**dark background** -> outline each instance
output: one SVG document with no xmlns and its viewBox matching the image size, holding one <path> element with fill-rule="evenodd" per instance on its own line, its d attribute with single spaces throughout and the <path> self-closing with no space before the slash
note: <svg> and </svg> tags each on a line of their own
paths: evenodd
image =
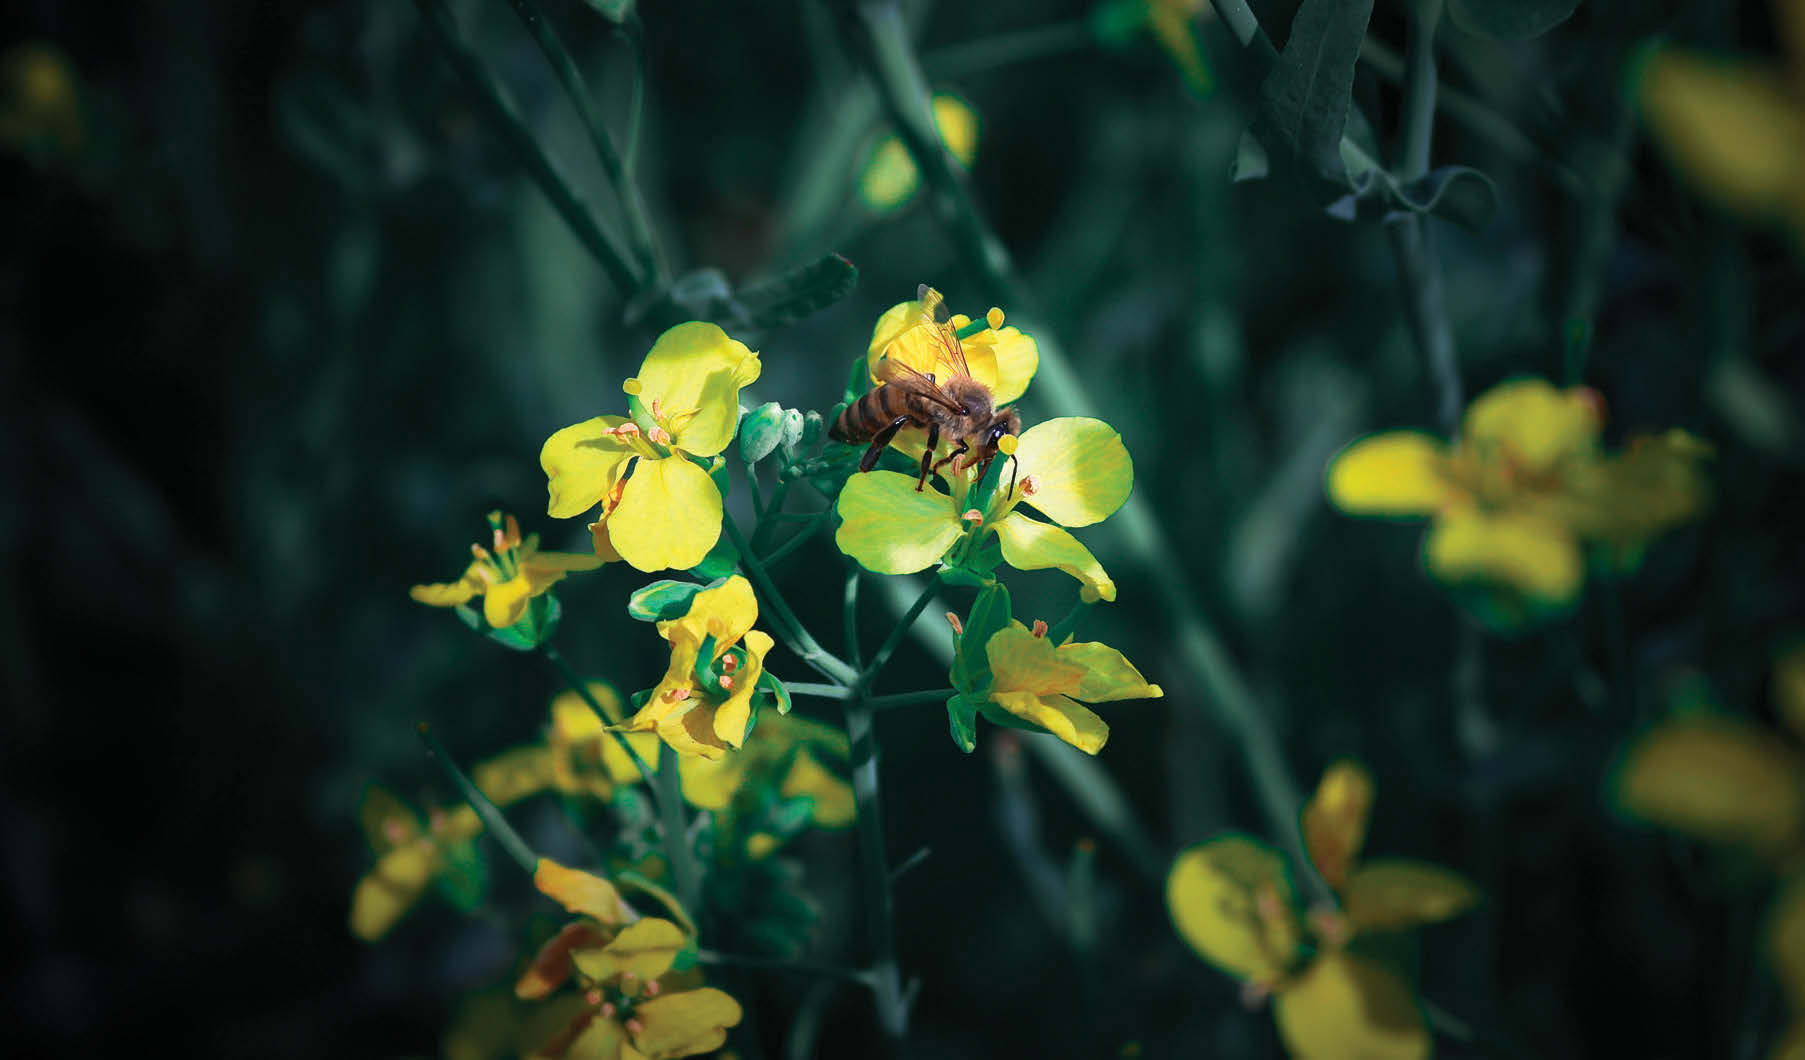
<svg viewBox="0 0 1805 1060">
<path fill-rule="evenodd" d="M 85 136 L 68 149 L 0 154 L 0 411 L 0 688 L 0 848 L 8 1025 L 22 1053 L 80 1055 L 154 1041 L 214 1056 L 433 1055 L 461 996 L 509 979 L 530 895 L 498 858 L 494 914 L 467 918 L 429 901 L 374 947 L 344 928 L 351 887 L 368 863 L 354 811 L 366 783 L 449 800 L 412 734 L 426 718 L 465 762 L 536 736 L 557 675 L 406 599 L 409 584 L 455 577 L 490 507 L 508 507 L 555 546 L 586 548 L 580 525 L 547 522 L 537 447 L 557 427 L 614 407 L 651 337 L 622 323 L 622 301 L 492 135 L 407 3 L 84 5 L 35 1 L 0 14 L 0 47 L 44 41 L 63 51 L 79 84 Z M 1124 647 L 1168 698 L 1104 708 L 1113 736 L 1102 758 L 1164 856 L 1223 827 L 1260 828 L 1250 783 L 1154 601 L 1153 578 L 1185 578 L 1269 709 L 1302 784 L 1339 753 L 1363 756 L 1380 779 L 1370 850 L 1436 860 L 1470 874 L 1488 895 L 1482 911 L 1422 937 L 1423 993 L 1531 1056 L 1720 1056 L 1780 1018 L 1755 939 L 1766 895 L 1761 873 L 1612 819 L 1600 792 L 1625 735 L 1686 695 L 1761 714 L 1773 648 L 1805 619 L 1800 414 L 1805 342 L 1798 261 L 1777 234 L 1744 228 L 1697 201 L 1628 125 L 1629 186 L 1606 231 L 1590 383 L 1609 399 L 1612 434 L 1682 425 L 1718 445 L 1711 517 L 1662 540 L 1613 605 L 1596 586 L 1568 620 L 1483 647 L 1480 721 L 1457 724 L 1450 692 L 1458 619 L 1416 566 L 1418 530 L 1341 519 L 1321 500 L 1317 468 L 1362 431 L 1433 423 L 1431 394 L 1409 344 L 1382 229 L 1329 221 L 1284 186 L 1226 182 L 1247 110 L 1228 87 L 1199 99 L 1145 36 L 945 78 L 983 117 L 974 187 L 1103 412 L 1121 430 L 1177 552 L 1160 571 L 1135 565 L 1110 525 L 1084 534 L 1122 588 L 1085 633 Z M 1033 872 L 1060 874 L 1090 824 L 1042 765 L 987 729 L 974 756 L 959 755 L 933 707 L 882 718 L 891 857 L 933 848 L 897 891 L 903 968 L 924 981 L 914 1029 L 923 1056 L 1277 1055 L 1276 1034 L 1170 930 L 1159 878 L 1100 835 L 1100 947 L 1080 960 L 1033 896 Z M 759 399 L 827 410 L 878 313 L 928 280 L 974 314 L 993 300 L 923 206 L 877 219 L 849 200 L 859 155 L 881 124 L 868 97 L 829 86 L 846 60 L 821 12 L 789 4 L 647 4 L 648 110 L 641 180 L 672 258 L 748 283 L 834 249 L 862 270 L 849 300 L 763 341 Z M 1571 22 L 1528 46 L 1489 46 L 1448 30 L 1443 76 L 1523 128 L 1537 149 L 1525 159 L 1444 119 L 1435 155 L 1485 168 L 1499 182 L 1501 214 L 1481 235 L 1435 226 L 1469 395 L 1508 375 L 1559 372 L 1558 309 L 1583 256 L 1583 200 L 1548 174 L 1552 159 L 1590 180 L 1616 141 L 1617 57 L 1647 35 L 1772 54 L 1766 5 L 1588 3 Z M 463 3 L 461 25 L 580 189 L 610 202 L 566 102 L 506 4 Z M 627 690 L 651 685 L 663 662 L 619 602 L 644 579 L 618 565 L 567 586 L 564 645 L 577 664 Z M 859 946 L 850 834 L 823 834 L 802 848 L 822 914 L 814 956 L 851 963 Z M 631 53 L 584 4 L 545 0 L 610 115 L 624 114 Z M 1085 5 L 1005 2 L 923 18 L 923 51 L 1090 15 Z M 778 1056 L 809 979 L 728 977 L 754 1013 L 733 1041 L 743 1057 Z M 871 1035 L 869 999 L 847 988 L 828 998 L 819 1056 L 861 1055 Z M 998 813 L 1025 805 L 1002 780 L 1021 767 L 1039 821 L 1026 852 L 1004 840 Z M 785 578 L 805 617 L 833 629 L 840 581 Z M 1396 88 L 1364 69 L 1355 95 L 1382 133 L 1392 127 Z M 1062 614 L 1070 582 L 1026 576 L 1017 612 Z M 946 683 L 912 644 L 895 665 L 895 690 Z M 1233 42 L 1213 21 L 1201 28 L 1219 81 L 1235 81 Z M 1401 11 L 1381 0 L 1371 34 L 1400 48 Z M 527 834 L 555 843 L 555 811 L 518 813 Z M 1255 5 L 1281 42 L 1288 7 Z M 867 106 L 837 140 L 828 118 Z M 1029 392 L 1027 419 L 1059 415 Z"/>
</svg>

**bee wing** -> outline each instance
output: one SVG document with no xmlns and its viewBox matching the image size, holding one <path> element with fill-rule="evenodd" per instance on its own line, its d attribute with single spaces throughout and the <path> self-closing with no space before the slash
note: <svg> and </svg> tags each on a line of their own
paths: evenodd
<svg viewBox="0 0 1805 1060">
<path fill-rule="evenodd" d="M 899 389 L 919 394 L 955 413 L 961 412 L 957 402 L 943 392 L 932 376 L 922 372 L 900 361 L 885 357 L 880 360 L 876 372 L 880 385 L 894 386 Z"/>
<path fill-rule="evenodd" d="M 922 326 L 930 328 L 955 374 L 969 379 L 971 374 L 959 340 L 950 322 L 950 314 L 943 295 L 932 287 L 922 283 L 918 288 L 918 300 L 921 305 Z"/>
</svg>

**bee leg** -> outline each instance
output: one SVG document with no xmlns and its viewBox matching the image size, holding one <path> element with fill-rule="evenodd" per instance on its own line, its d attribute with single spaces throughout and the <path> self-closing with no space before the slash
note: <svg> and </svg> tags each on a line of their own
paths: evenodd
<svg viewBox="0 0 1805 1060">
<path fill-rule="evenodd" d="M 933 464 L 932 470 L 937 470 L 944 465 L 969 451 L 969 444 L 962 439 L 955 448 L 949 454 Z M 955 469 L 958 464 L 954 463 Z"/>
<path fill-rule="evenodd" d="M 859 462 L 859 472 L 868 472 L 875 467 L 883 451 L 901 428 L 909 422 L 909 418 L 906 416 L 898 418 L 878 432 L 873 438 L 868 449 Z"/>
<path fill-rule="evenodd" d="M 921 459 L 920 473 L 916 492 L 922 492 L 931 470 L 930 464 L 939 441 L 940 428 L 938 422 L 931 421 L 928 428 L 927 444 Z"/>
</svg>

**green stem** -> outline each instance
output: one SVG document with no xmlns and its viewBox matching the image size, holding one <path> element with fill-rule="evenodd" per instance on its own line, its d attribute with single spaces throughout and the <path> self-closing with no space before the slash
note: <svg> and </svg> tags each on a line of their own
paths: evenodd
<svg viewBox="0 0 1805 1060">
<path fill-rule="evenodd" d="M 600 117 L 592 106 L 586 82 L 572 57 L 534 0 L 509 0 L 512 6 L 540 47 L 584 125 L 597 158 L 619 196 L 628 231 L 644 270 L 644 281 L 663 281 L 662 264 L 643 199 Z"/>
<path fill-rule="evenodd" d="M 944 688 L 871 697 L 867 701 L 870 709 L 874 712 L 928 703 L 943 703 L 958 692 L 955 688 Z"/>
<path fill-rule="evenodd" d="M 629 105 L 624 166 L 629 178 L 636 171 L 644 112 L 646 66 L 645 62 L 643 25 L 637 13 L 633 11 L 622 25 L 621 32 L 629 42 L 635 62 Z"/>
<path fill-rule="evenodd" d="M 657 782 L 653 771 L 628 740 L 625 733 L 617 729 L 618 720 L 611 717 L 589 690 L 586 682 L 572 667 L 557 648 L 549 643 L 542 643 L 540 647 L 541 652 L 559 672 L 570 689 L 580 697 L 600 721 L 605 731 L 609 733 L 626 753 L 650 789 L 657 790 Z"/>
<path fill-rule="evenodd" d="M 792 972 L 847 980 L 870 986 L 875 981 L 872 973 L 866 970 L 844 968 L 831 965 L 774 958 L 724 953 L 717 951 L 702 949 L 697 952 L 697 962 L 708 965 Z"/>
<path fill-rule="evenodd" d="M 1428 173 L 1438 84 L 1435 61 L 1434 40 L 1441 13 L 1442 0 L 1417 0 L 1411 6 L 1410 28 L 1405 61 L 1400 141 L 1395 165 L 1395 175 L 1403 182 L 1415 181 Z"/>
<path fill-rule="evenodd" d="M 723 516 L 723 529 L 740 554 L 740 562 L 770 615 L 779 637 L 805 664 L 836 683 L 850 687 L 858 680 L 859 672 L 821 646 L 796 617 L 741 533 L 729 512 Z"/>
<path fill-rule="evenodd" d="M 804 695 L 837 700 L 852 698 L 854 690 L 838 684 L 823 684 L 785 681 L 785 688 L 794 695 Z"/>
<path fill-rule="evenodd" d="M 793 553 L 815 535 L 825 523 L 825 519 L 817 518 L 808 524 L 802 527 L 787 540 L 767 554 L 762 561 L 767 567 L 772 567 Z"/>
<path fill-rule="evenodd" d="M 863 896 L 862 904 L 871 955 L 871 976 L 880 1027 L 893 1043 L 906 1037 L 909 1005 L 904 997 L 896 955 L 893 894 L 880 806 L 876 740 L 871 709 L 867 701 L 857 700 L 845 703 L 846 730 L 851 750 L 853 791 L 855 798 Z"/>
<path fill-rule="evenodd" d="M 631 294 L 639 288 L 639 278 L 625 254 L 544 152 L 531 130 L 522 121 L 478 56 L 460 38 L 454 20 L 444 0 L 414 0 L 444 53 L 475 93 L 480 104 L 503 139 L 580 242 L 587 249 L 622 294 Z"/>
<path fill-rule="evenodd" d="M 847 658 L 855 669 L 863 670 L 862 655 L 858 629 L 858 599 L 862 568 L 854 561 L 849 561 L 843 597 L 843 633 Z"/>
<path fill-rule="evenodd" d="M 928 583 L 880 647 L 873 655 L 869 664 L 861 671 L 857 687 L 867 692 L 877 675 L 887 663 L 924 609 L 937 594 L 939 587 L 937 580 L 929 579 Z"/>
<path fill-rule="evenodd" d="M 538 857 L 522 837 L 513 829 L 499 809 L 458 767 L 433 734 L 426 723 L 422 722 L 417 726 L 417 731 L 431 758 L 435 759 L 505 852 L 530 876 L 537 872 Z"/>
<path fill-rule="evenodd" d="M 1023 62 L 1053 57 L 1090 49 L 1095 41 L 1088 18 L 1079 18 L 1027 29 L 1010 31 L 937 49 L 922 55 L 922 65 L 936 80 L 953 80 Z"/>
<path fill-rule="evenodd" d="M 676 751 L 668 744 L 661 743 L 659 770 L 657 774 L 658 804 L 667 855 L 671 860 L 678 896 L 685 910 L 694 915 L 699 915 L 701 891 L 700 871 L 690 844 L 681 788 L 681 780 Z"/>
<path fill-rule="evenodd" d="M 1261 64 L 1256 76 L 1263 78 L 1278 58 L 1278 52 L 1262 29 L 1256 16 L 1244 0 L 1210 0 L 1220 18 L 1242 46 L 1252 51 Z"/>
</svg>

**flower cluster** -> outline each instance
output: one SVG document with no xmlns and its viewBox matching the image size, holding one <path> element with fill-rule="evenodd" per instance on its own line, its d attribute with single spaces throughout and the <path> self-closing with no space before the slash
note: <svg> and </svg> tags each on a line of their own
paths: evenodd
<svg viewBox="0 0 1805 1060">
<path fill-rule="evenodd" d="M 1291 1056 L 1306 1060 L 1353 1056 L 1410 1058 L 1430 1055 L 1430 1036 L 1412 989 L 1399 972 L 1353 942 L 1449 919 L 1474 906 L 1479 894 L 1464 878 L 1438 866 L 1402 859 L 1360 860 L 1374 791 L 1370 774 L 1355 762 L 1331 764 L 1301 818 L 1303 838 L 1312 866 L 1336 898 L 1337 906 L 1316 908 L 1307 919 L 1298 913 L 1295 893 L 1282 855 L 1250 837 L 1228 834 L 1191 847 L 1177 858 L 1167 880 L 1167 904 L 1178 932 L 1200 956 L 1243 981 L 1249 998 L 1273 997 L 1275 1019 Z"/>
<path fill-rule="evenodd" d="M 1495 627 L 1512 627 L 1564 608 L 1576 599 L 1585 577 L 1584 545 L 1598 545 L 1603 559 L 1617 565 L 1633 563 L 1649 539 L 1702 513 L 1710 495 L 1701 467 L 1710 447 L 1680 430 L 1633 439 L 1618 453 L 1601 449 L 1602 403 L 1595 392 L 1582 388 L 1559 390 L 1541 379 L 1524 379 L 1503 384 L 1478 397 L 1466 412 L 1458 439 L 1450 444 L 1416 431 L 1394 431 L 1367 437 L 1342 450 L 1328 465 L 1326 488 L 1331 502 L 1348 514 L 1398 518 L 1429 517 L 1433 522 L 1422 547 L 1425 566 L 1438 581 L 1455 588 L 1476 588 L 1486 595 L 1468 598 Z"/>
</svg>

